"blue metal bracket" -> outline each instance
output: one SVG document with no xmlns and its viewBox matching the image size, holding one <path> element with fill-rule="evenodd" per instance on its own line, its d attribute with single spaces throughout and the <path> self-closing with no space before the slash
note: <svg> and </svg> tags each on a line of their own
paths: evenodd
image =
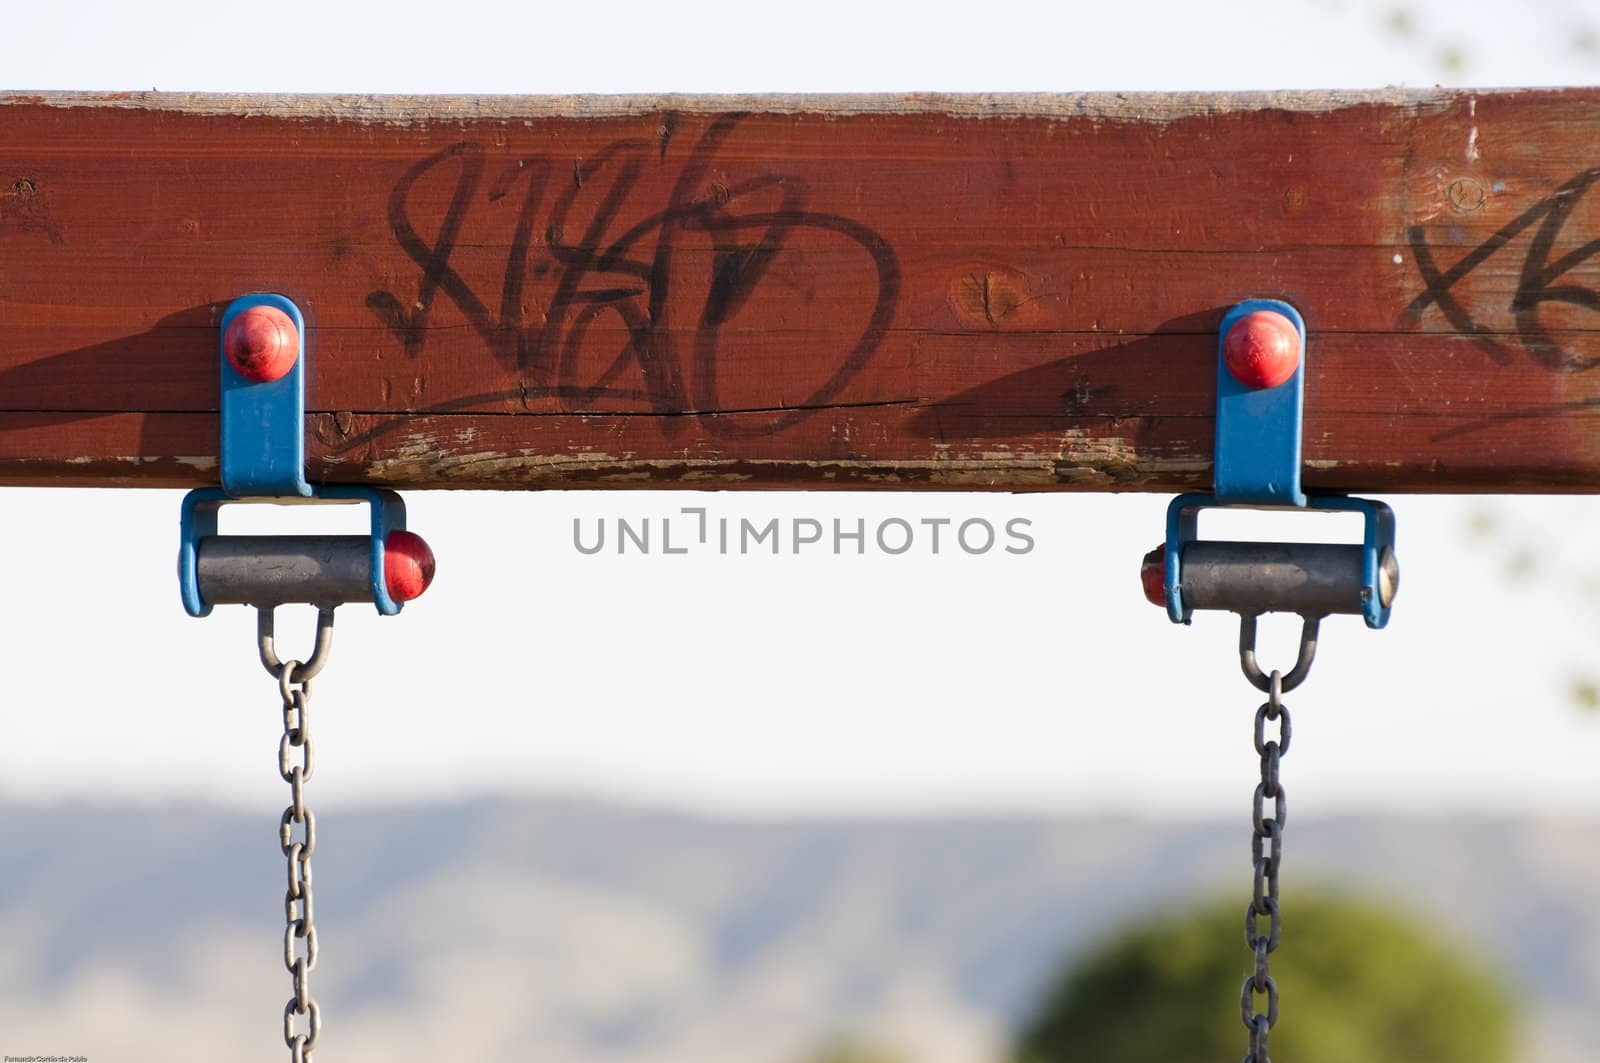
<svg viewBox="0 0 1600 1063">
<path fill-rule="evenodd" d="M 1365 622 L 1371 628 L 1382 629 L 1390 619 L 1391 605 L 1380 591 L 1380 568 L 1385 552 L 1393 552 L 1395 540 L 1395 520 L 1392 510 L 1383 502 L 1350 496 L 1311 496 L 1304 507 L 1270 507 L 1275 508 L 1303 508 L 1308 511 L 1357 512 L 1363 515 L 1362 569 L 1361 597 Z M 1174 497 L 1167 510 L 1164 588 L 1166 609 L 1172 622 L 1190 624 L 1192 611 L 1183 602 L 1181 588 L 1181 565 L 1184 546 L 1198 539 L 1198 514 L 1204 508 L 1230 508 L 1214 494 L 1190 493 Z"/>
<path fill-rule="evenodd" d="M 393 490 L 355 485 L 328 485 L 315 489 L 310 497 L 292 500 L 272 497 L 240 499 L 219 488 L 202 488 L 187 492 L 181 504 L 179 570 L 180 590 L 184 606 L 189 615 L 202 618 L 210 613 L 212 607 L 202 600 L 198 582 L 198 550 L 201 539 L 218 534 L 218 514 L 223 505 L 267 503 L 290 504 L 343 503 L 366 503 L 370 506 L 371 582 L 373 600 L 380 614 L 396 615 L 404 605 L 392 599 L 385 581 L 385 545 L 390 532 L 406 530 L 406 509 L 403 499 Z"/>
<path fill-rule="evenodd" d="M 219 339 L 221 382 L 220 411 L 221 437 L 220 473 L 223 490 L 234 498 L 310 496 L 314 493 L 305 477 L 306 457 L 304 436 L 306 355 L 304 318 L 294 302 L 277 294 L 259 293 L 237 298 L 223 314 Z M 269 306 L 286 313 L 294 323 L 299 343 L 298 355 L 290 371 L 278 380 L 266 383 L 249 381 L 236 372 L 226 355 L 223 339 L 234 317 L 256 306 Z"/>
<path fill-rule="evenodd" d="M 1381 629 L 1389 620 L 1390 604 L 1380 592 L 1380 570 L 1386 553 L 1392 556 L 1396 527 L 1392 511 L 1381 502 L 1348 496 L 1307 496 L 1301 488 L 1304 375 L 1308 348 L 1304 320 L 1293 306 L 1278 300 L 1252 299 L 1239 303 L 1224 316 L 1219 329 L 1217 354 L 1218 390 L 1216 416 L 1214 492 L 1182 494 L 1169 504 L 1167 515 L 1163 598 L 1171 621 L 1189 624 L 1192 611 L 1182 598 L 1182 562 L 1184 547 L 1197 539 L 1199 511 L 1209 508 L 1244 508 L 1288 510 L 1357 512 L 1363 515 L 1361 603 L 1366 625 Z M 1285 316 L 1299 332 L 1301 357 L 1292 377 L 1275 387 L 1252 389 L 1240 383 L 1227 366 L 1223 350 L 1230 330 L 1244 316 L 1265 309 Z"/>
<path fill-rule="evenodd" d="M 1218 393 L 1215 422 L 1215 493 L 1224 505 L 1306 506 L 1306 497 L 1301 488 L 1303 402 L 1306 341 L 1305 323 L 1296 309 L 1283 301 L 1252 298 L 1237 305 L 1223 318 L 1219 331 L 1217 366 Z M 1287 317 L 1299 333 L 1301 356 L 1292 377 L 1274 388 L 1251 389 L 1238 381 L 1228 367 L 1223 352 L 1228 333 L 1241 318 L 1258 311 L 1272 311 Z"/>
<path fill-rule="evenodd" d="M 385 544 L 391 532 L 406 530 L 406 510 L 402 498 L 391 490 L 355 485 L 310 486 L 305 477 L 305 333 L 303 316 L 295 304 L 281 295 L 260 293 L 240 297 L 227 308 L 220 325 L 223 337 L 234 317 L 252 307 L 266 305 L 284 311 L 295 323 L 300 345 L 293 369 L 275 382 L 251 382 L 238 374 L 221 351 L 221 487 L 192 490 L 181 503 L 179 573 L 181 598 L 189 616 L 206 617 L 212 609 L 201 597 L 197 575 L 200 540 L 218 534 L 218 513 L 223 506 L 234 503 L 313 504 L 322 503 L 366 503 L 370 508 L 372 598 L 381 615 L 395 615 L 403 607 L 390 596 L 385 580 Z"/>
</svg>

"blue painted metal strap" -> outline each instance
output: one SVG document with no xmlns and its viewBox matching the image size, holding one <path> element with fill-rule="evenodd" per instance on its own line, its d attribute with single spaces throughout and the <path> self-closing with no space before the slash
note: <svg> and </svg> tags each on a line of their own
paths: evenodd
<svg viewBox="0 0 1600 1063">
<path fill-rule="evenodd" d="M 304 439 L 306 359 L 304 319 L 295 303 L 280 295 L 259 292 L 236 299 L 224 312 L 219 335 L 225 338 L 232 319 L 252 307 L 269 306 L 286 313 L 294 323 L 300 348 L 293 366 L 285 376 L 273 382 L 252 382 L 236 373 L 225 352 L 225 340 L 218 340 L 221 375 L 220 415 L 221 433 L 220 473 L 223 490 L 234 498 L 312 496 L 312 489 L 305 478 L 306 456 Z"/>
<path fill-rule="evenodd" d="M 1225 504 L 1304 506 L 1307 499 L 1301 488 L 1304 375 L 1308 350 L 1304 320 L 1295 308 L 1280 300 L 1252 299 L 1237 304 L 1224 318 L 1219 329 L 1217 365 L 1218 393 L 1215 422 L 1215 495 Z M 1284 315 L 1296 328 L 1300 337 L 1300 359 L 1293 376 L 1272 388 L 1250 388 L 1238 381 L 1225 363 L 1224 347 L 1232 326 L 1248 314 L 1265 310 Z"/>
</svg>

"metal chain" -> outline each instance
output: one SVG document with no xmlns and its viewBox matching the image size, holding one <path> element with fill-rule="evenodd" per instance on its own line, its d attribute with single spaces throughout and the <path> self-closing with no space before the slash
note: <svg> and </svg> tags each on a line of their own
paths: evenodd
<svg viewBox="0 0 1600 1063">
<path fill-rule="evenodd" d="M 292 1063 L 310 1063 L 321 1030 L 320 1011 L 310 995 L 309 978 L 317 963 L 318 949 L 313 915 L 311 858 L 316 846 L 315 817 L 304 801 L 304 787 L 314 773 L 314 755 L 307 711 L 311 690 L 310 678 L 297 678 L 302 662 L 284 661 L 278 677 L 283 706 L 284 732 L 279 745 L 279 772 L 291 788 L 291 803 L 282 815 L 279 833 L 280 846 L 287 860 L 287 888 L 285 907 L 284 962 L 293 979 L 293 994 L 283 1010 L 284 1037 Z M 296 1030 L 296 1017 L 306 1019 L 307 1030 Z M 295 838 L 295 825 L 303 827 L 301 837 Z M 297 950 L 296 941 L 304 941 L 304 953 Z M 295 751 L 299 752 L 298 762 L 293 764 Z"/>
<path fill-rule="evenodd" d="M 1279 892 L 1283 832 L 1287 813 L 1285 792 L 1279 777 L 1280 760 L 1290 749 L 1291 721 L 1288 708 L 1281 703 L 1285 680 L 1276 669 L 1269 675 L 1268 700 L 1257 709 L 1254 724 L 1254 746 L 1260 756 L 1261 781 L 1254 791 L 1252 853 L 1254 875 L 1253 895 L 1245 916 L 1245 941 L 1254 956 L 1254 970 L 1243 982 L 1240 997 L 1240 1016 L 1249 1034 L 1249 1050 L 1241 1063 L 1268 1063 L 1268 1035 L 1278 1021 L 1278 988 L 1269 971 L 1269 956 L 1278 946 L 1281 927 Z M 1256 995 L 1265 995 L 1265 1012 L 1254 1012 Z M 1267 738 L 1267 724 L 1279 724 L 1278 738 Z M 1273 801 L 1273 815 L 1266 816 L 1266 801 Z M 1259 919 L 1268 918 L 1267 931 L 1262 934 Z"/>
</svg>

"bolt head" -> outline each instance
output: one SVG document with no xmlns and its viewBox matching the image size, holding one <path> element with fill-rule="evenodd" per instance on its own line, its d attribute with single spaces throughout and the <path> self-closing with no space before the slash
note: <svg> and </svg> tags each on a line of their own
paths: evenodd
<svg viewBox="0 0 1600 1063">
<path fill-rule="evenodd" d="M 384 581 L 390 597 L 397 602 L 405 602 L 419 597 L 430 585 L 435 573 L 435 559 L 432 550 L 421 537 L 408 531 L 398 530 L 387 535 L 384 545 Z"/>
<path fill-rule="evenodd" d="M 1293 322 L 1283 314 L 1269 310 L 1259 310 L 1243 316 L 1230 328 L 1224 343 L 1224 360 L 1230 372 L 1244 386 L 1253 389 L 1265 389 L 1278 386 L 1291 378 L 1300 364 L 1301 352 L 1301 336 Z"/>
<path fill-rule="evenodd" d="M 1162 544 L 1146 554 L 1143 559 L 1140 571 L 1141 582 L 1145 598 L 1154 605 L 1164 608 L 1166 604 L 1165 597 L 1166 544 Z"/>
<path fill-rule="evenodd" d="M 231 366 L 241 377 L 254 383 L 265 383 L 279 380 L 290 372 L 299 357 L 300 340 L 294 321 L 288 314 L 274 306 L 258 305 L 246 309 L 232 317 L 224 336 L 224 351 Z"/>
<path fill-rule="evenodd" d="M 1378 585 L 1379 601 L 1383 608 L 1390 608 L 1397 592 L 1400 576 L 1398 563 L 1392 548 L 1385 547 L 1379 559 L 1378 572 Z"/>
</svg>

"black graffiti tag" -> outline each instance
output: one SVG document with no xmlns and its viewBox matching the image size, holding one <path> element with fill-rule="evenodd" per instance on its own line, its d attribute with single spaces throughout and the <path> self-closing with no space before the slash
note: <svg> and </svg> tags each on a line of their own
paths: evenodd
<svg viewBox="0 0 1600 1063">
<path fill-rule="evenodd" d="M 1449 269 L 1441 271 L 1419 225 L 1408 230 L 1408 242 L 1426 289 L 1405 308 L 1404 314 L 1414 324 L 1429 306 L 1437 306 L 1454 328 L 1467 334 L 1500 364 L 1511 364 L 1515 353 L 1462 304 L 1451 289 L 1527 229 L 1537 226 L 1522 265 L 1517 287 L 1507 308 L 1514 317 L 1515 333 L 1521 346 L 1536 363 L 1553 371 L 1572 372 L 1588 370 L 1600 364 L 1600 357 L 1581 357 L 1565 350 L 1539 320 L 1539 310 L 1546 303 L 1564 303 L 1600 311 L 1600 292 L 1578 284 L 1561 282 L 1564 276 L 1600 252 L 1600 239 L 1590 240 L 1552 261 L 1556 243 L 1576 207 L 1600 177 L 1600 169 L 1587 169 L 1493 234 Z"/>
<path fill-rule="evenodd" d="M 486 184 L 485 151 L 475 142 L 458 143 L 413 165 L 395 186 L 388 203 L 388 221 L 398 245 L 422 272 L 415 299 L 403 299 L 387 289 L 370 293 L 366 304 L 414 357 L 427 346 L 432 309 L 441 295 L 461 311 L 496 361 L 518 370 L 525 383 L 513 397 L 555 399 L 563 409 L 588 410 L 604 400 L 638 401 L 657 414 L 692 414 L 713 435 L 742 436 L 777 432 L 823 407 L 861 370 L 886 333 L 897 303 L 901 278 L 895 252 L 879 234 L 853 219 L 806 209 L 807 184 L 793 175 L 766 174 L 729 187 L 708 179 L 717 153 L 742 116 L 732 114 L 712 123 L 682 165 L 664 207 L 613 233 L 647 166 L 665 153 L 665 141 L 621 140 L 564 172 L 550 157 L 519 158 Z M 868 321 L 853 344 L 834 353 L 829 375 L 810 395 L 788 404 L 757 425 L 726 417 L 718 392 L 721 329 L 760 291 L 773 261 L 794 234 L 806 231 L 830 233 L 862 248 L 873 264 L 877 284 L 859 293 Z M 474 205 L 504 201 L 522 189 L 495 309 L 457 269 L 463 229 Z M 690 308 L 695 320 L 675 326 L 674 256 L 691 241 L 711 249 L 703 299 Z M 456 180 L 437 235 L 430 241 L 422 236 L 411 215 L 411 192 L 422 177 L 453 164 Z M 619 321 L 626 340 L 599 374 L 583 380 L 580 354 L 595 323 L 607 314 Z M 530 276 L 553 290 L 536 321 L 525 309 Z M 599 201 L 587 221 L 577 216 L 576 200 L 583 190 Z M 456 408 L 503 396 L 456 398 L 447 405 Z"/>
</svg>

